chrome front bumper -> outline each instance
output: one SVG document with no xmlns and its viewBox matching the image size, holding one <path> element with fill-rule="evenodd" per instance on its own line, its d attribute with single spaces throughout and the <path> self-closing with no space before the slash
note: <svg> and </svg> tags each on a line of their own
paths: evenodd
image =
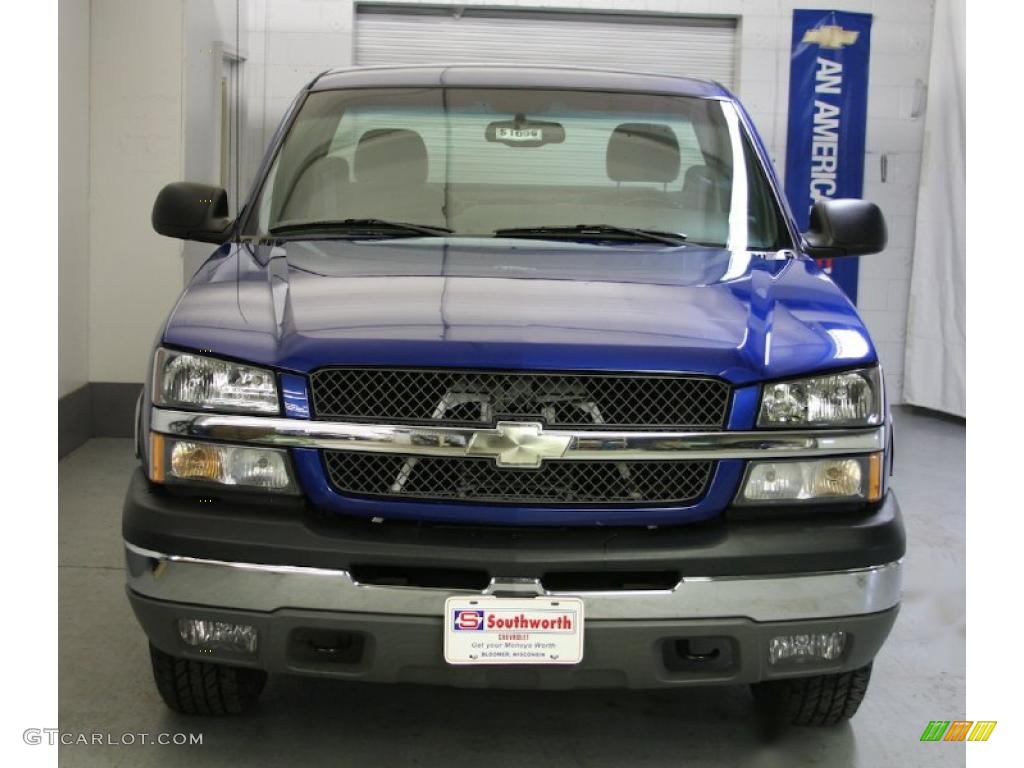
<svg viewBox="0 0 1024 768">
<path fill-rule="evenodd" d="M 282 609 L 294 609 L 404 616 L 441 617 L 445 599 L 452 595 L 491 594 L 577 596 L 583 599 L 588 622 L 607 620 L 675 620 L 737 618 L 766 622 L 874 614 L 895 607 L 900 601 L 901 561 L 861 569 L 790 575 L 726 577 L 684 577 L 673 589 L 661 590 L 592 592 L 548 592 L 534 579 L 494 579 L 484 592 L 359 584 L 344 570 L 229 562 L 165 554 L 143 549 L 126 542 L 128 586 L 137 595 L 161 601 L 267 613 Z"/>
</svg>

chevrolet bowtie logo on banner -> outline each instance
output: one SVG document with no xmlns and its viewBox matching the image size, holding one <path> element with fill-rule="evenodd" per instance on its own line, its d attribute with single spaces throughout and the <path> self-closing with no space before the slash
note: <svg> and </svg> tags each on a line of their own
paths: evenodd
<svg viewBox="0 0 1024 768">
<path fill-rule="evenodd" d="M 807 229 L 810 209 L 815 201 L 832 198 L 860 198 L 863 187 L 870 34 L 872 15 L 868 14 L 798 10 L 794 14 L 785 182 L 786 194 L 801 232 Z M 855 303 L 857 296 L 858 258 L 818 261 L 821 266 Z"/>
<path fill-rule="evenodd" d="M 859 32 L 852 30 L 846 30 L 839 26 L 823 26 L 806 31 L 802 39 L 802 43 L 812 43 L 827 49 L 840 49 L 845 46 L 857 43 Z"/>
</svg>

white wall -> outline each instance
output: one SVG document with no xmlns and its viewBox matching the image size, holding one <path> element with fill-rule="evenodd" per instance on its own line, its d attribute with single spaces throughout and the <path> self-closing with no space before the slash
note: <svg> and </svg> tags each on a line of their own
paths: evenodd
<svg viewBox="0 0 1024 768">
<path fill-rule="evenodd" d="M 90 73 L 91 101 L 90 127 L 91 147 L 89 311 L 89 380 L 96 382 L 142 382 L 152 342 L 181 290 L 181 243 L 155 234 L 149 222 L 154 197 L 163 185 L 183 177 L 182 125 L 182 42 L 183 16 L 181 0 L 92 0 Z"/>
<path fill-rule="evenodd" d="M 235 48 L 239 43 L 235 12 L 249 7 L 244 3 L 239 4 L 232 0 L 184 0 L 183 60 L 184 138 L 186 144 L 184 157 L 186 178 L 191 181 L 213 184 L 220 183 L 219 122 L 220 98 L 219 88 L 220 66 L 218 47 L 226 44 Z"/>
<path fill-rule="evenodd" d="M 939 0 L 936 10 L 930 73 L 933 91 L 925 126 L 924 171 L 921 178 L 907 328 L 907 347 L 904 395 L 906 402 L 966 417 L 966 148 L 966 9 L 964 0 Z"/>
<path fill-rule="evenodd" d="M 220 169 L 220 80 L 224 47 L 243 49 L 238 32 L 242 25 L 236 23 L 236 13 L 248 9 L 248 3 L 237 3 L 233 0 L 184 0 L 183 61 L 183 77 L 184 165 L 183 180 L 221 186 Z M 215 246 L 187 241 L 183 244 L 182 277 L 187 282 Z M 235 190 L 229 190 L 234 205 Z"/>
<path fill-rule="evenodd" d="M 923 117 L 911 117 L 928 76 L 933 0 L 832 0 L 821 4 L 801 0 L 507 0 L 423 0 L 432 5 L 491 5 L 584 10 L 733 15 L 739 17 L 740 43 L 737 94 L 750 111 L 781 175 L 784 170 L 792 14 L 793 8 L 814 7 L 873 13 L 864 195 L 879 204 L 888 219 L 890 240 L 885 253 L 861 259 L 858 305 L 879 350 L 894 402 L 901 398 L 907 306 L 922 140 Z M 265 18 L 254 12 L 255 36 L 265 48 L 267 118 L 263 138 L 265 144 L 298 89 L 325 68 L 352 65 L 355 3 L 351 0 L 265 0 Z M 882 156 L 887 161 L 887 177 L 882 181 Z"/>
<path fill-rule="evenodd" d="M 89 190 L 90 0 L 61 0 L 58 24 L 59 29 L 58 142 L 59 164 L 58 200 L 58 290 L 59 312 L 58 397 L 64 396 L 89 381 Z"/>
<path fill-rule="evenodd" d="M 242 61 L 238 64 L 242 104 L 239 189 L 228 189 L 231 210 L 236 211 L 248 192 L 270 136 L 264 136 L 265 113 L 263 97 L 265 74 L 263 55 L 265 6 L 262 0 L 184 0 L 185 17 L 184 34 L 184 180 L 220 185 L 220 80 L 223 74 L 223 51 L 227 50 L 241 57 Z M 209 244 L 189 242 L 184 244 L 182 267 L 183 279 L 187 282 L 215 248 Z"/>
</svg>

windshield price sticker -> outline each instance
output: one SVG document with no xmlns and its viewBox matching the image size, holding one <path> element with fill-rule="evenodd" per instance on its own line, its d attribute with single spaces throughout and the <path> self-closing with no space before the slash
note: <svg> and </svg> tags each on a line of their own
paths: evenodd
<svg viewBox="0 0 1024 768">
<path fill-rule="evenodd" d="M 500 141 L 514 141 L 529 142 L 543 141 L 543 130 L 540 128 L 521 128 L 497 127 L 495 134 L 496 139 Z"/>
<path fill-rule="evenodd" d="M 444 656 L 449 664 L 459 665 L 576 664 L 583 659 L 583 601 L 577 598 L 541 599 L 500 598 L 465 598 L 453 597 L 446 600 L 445 615 Z"/>
</svg>

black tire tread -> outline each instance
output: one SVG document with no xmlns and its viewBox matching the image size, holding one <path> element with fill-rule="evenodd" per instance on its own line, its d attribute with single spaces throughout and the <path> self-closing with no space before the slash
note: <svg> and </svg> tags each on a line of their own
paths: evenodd
<svg viewBox="0 0 1024 768">
<path fill-rule="evenodd" d="M 828 674 L 759 683 L 752 686 L 755 697 L 762 706 L 772 710 L 776 718 L 793 725 L 802 726 L 832 726 L 853 718 L 865 696 L 870 679 L 872 664 L 860 668 L 837 674 Z"/>
<path fill-rule="evenodd" d="M 166 705 L 173 710 L 188 715 L 217 716 L 242 713 L 252 707 L 266 683 L 267 675 L 263 670 L 227 666 L 222 664 L 185 659 L 168 654 L 150 645 L 150 654 L 154 678 L 158 690 Z"/>
</svg>

